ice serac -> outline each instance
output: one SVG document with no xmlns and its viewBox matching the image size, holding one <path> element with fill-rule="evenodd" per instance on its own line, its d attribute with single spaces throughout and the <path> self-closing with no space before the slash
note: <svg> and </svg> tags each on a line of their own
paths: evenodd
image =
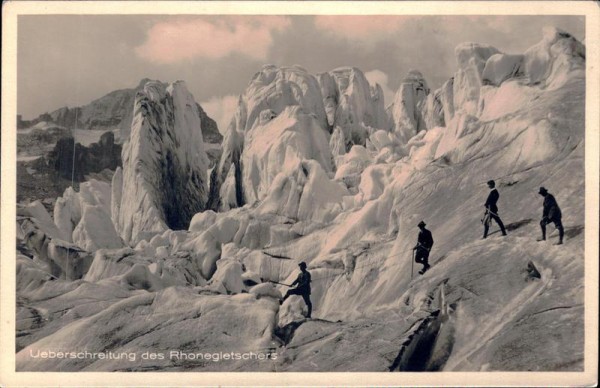
<svg viewBox="0 0 600 388">
<path fill-rule="evenodd" d="M 456 114 L 476 116 L 480 111 L 480 96 L 481 88 L 486 85 L 498 86 L 508 79 L 523 76 L 523 55 L 513 55 L 503 54 L 493 47 L 475 43 L 462 43 L 457 46 L 455 50 L 458 65 L 458 69 L 454 76 L 440 88 L 431 93 L 423 76 L 419 71 L 411 70 L 403 81 L 395 96 L 394 102 L 388 108 L 392 128 L 401 144 L 405 144 L 420 131 L 446 126 Z"/>
<path fill-rule="evenodd" d="M 54 221 L 61 233 L 63 240 L 74 243 L 81 248 L 87 251 L 93 251 L 104 248 L 113 249 L 123 247 L 123 242 L 116 232 L 111 219 L 111 185 L 93 179 L 80 185 L 80 192 L 76 192 L 70 187 L 64 192 L 63 196 L 57 199 L 54 209 Z"/>
<path fill-rule="evenodd" d="M 482 80 L 484 84 L 490 84 L 495 86 L 499 86 L 504 81 L 510 78 L 517 77 L 521 75 L 523 71 L 522 65 L 524 56 L 522 55 L 494 54 L 486 62 L 482 75 Z"/>
<path fill-rule="evenodd" d="M 320 222 L 330 222 L 341 210 L 341 205 L 344 196 L 349 194 L 345 186 L 337 182 L 330 180 L 319 163 L 313 160 L 302 161 L 297 160 L 289 162 L 289 168 L 276 175 L 264 199 L 256 210 L 260 214 L 275 214 L 284 216 L 290 219 L 302 221 L 309 220 Z"/>
<path fill-rule="evenodd" d="M 450 121 L 450 120 L 454 115 L 455 110 L 454 107 L 454 97 L 453 90 L 454 78 L 450 78 L 449 80 L 444 83 L 441 89 L 441 93 L 442 103 L 444 111 L 444 122 Z"/>
<path fill-rule="evenodd" d="M 426 101 L 423 111 L 423 118 L 425 122 L 426 128 L 442 127 L 445 126 L 445 111 L 443 103 L 444 98 L 443 95 L 444 89 L 437 89 L 437 90 L 429 94 Z"/>
<path fill-rule="evenodd" d="M 425 125 L 425 129 L 431 129 L 437 127 L 444 127 L 453 117 L 455 112 L 454 103 L 454 93 L 453 88 L 454 82 L 454 78 L 451 78 L 442 85 L 442 87 L 428 94 L 425 104 L 421 106 L 422 110 L 421 112 Z"/>
<path fill-rule="evenodd" d="M 64 232 L 57 227 L 41 202 L 36 201 L 25 206 L 21 205 L 17 206 L 17 249 L 21 256 L 27 257 L 27 261 L 35 261 L 33 266 L 45 273 L 44 279 L 60 279 L 75 280 L 81 278 L 91 264 L 91 256 L 77 246 L 63 239 Z"/>
<path fill-rule="evenodd" d="M 147 239 L 168 229 L 186 229 L 194 214 L 204 209 L 207 201 L 207 171 L 208 163 L 203 144 L 200 120 L 196 103 L 182 81 L 167 85 L 150 80 L 136 96 L 130 140 L 123 148 L 123 170 L 113 178 L 113 192 L 120 193 L 120 203 L 117 196 L 112 204 L 113 221 L 121 237 L 128 243 L 135 244 L 141 240 Z M 118 188 L 120 180 L 123 184 Z"/>
<path fill-rule="evenodd" d="M 405 143 L 420 131 L 427 129 L 423 115 L 427 100 L 430 90 L 422 74 L 416 70 L 411 70 L 403 80 L 395 96 L 393 104 L 388 108 L 390 112 L 394 130 L 401 142 Z M 433 109 L 433 101 L 431 104 Z"/>
<path fill-rule="evenodd" d="M 460 110 L 467 114 L 475 115 L 478 109 L 479 93 L 482 84 L 482 74 L 487 60 L 493 55 L 500 52 L 492 46 L 475 43 L 461 43 L 455 49 L 455 53 L 457 58 L 458 70 L 455 74 L 453 84 L 453 100 L 455 109 Z"/>
<path fill-rule="evenodd" d="M 298 161 L 307 160 L 316 160 L 326 172 L 332 171 L 333 166 L 331 154 L 329 147 L 328 135 L 311 114 L 307 113 L 299 106 L 289 106 L 276 117 L 272 117 L 271 112 L 267 111 L 268 115 L 248 134 L 245 140 L 245 146 L 241 157 L 243 169 L 242 176 L 242 188 L 246 202 L 251 204 L 264 198 L 275 178 L 280 172 L 298 170 Z"/>
<path fill-rule="evenodd" d="M 343 67 L 313 76 L 300 66 L 284 67 L 265 65 L 254 77 L 240 98 L 237 110 L 223 141 L 223 154 L 211 177 L 209 207 L 214 210 L 225 210 L 251 203 L 263 197 L 274 177 L 286 168 L 282 163 L 293 155 L 298 159 L 313 159 L 320 163 L 326 173 L 332 172 L 337 164 L 338 156 L 346 153 L 354 144 L 366 145 L 368 137 L 379 129 L 388 129 L 388 121 L 384 106 L 383 90 L 379 84 L 370 85 L 362 71 L 353 67 Z M 266 139 L 264 151 L 255 139 Z"/>
<path fill-rule="evenodd" d="M 543 33 L 543 39 L 537 44 L 528 49 L 524 54 L 524 71 L 531 84 L 540 84 L 545 85 L 551 88 L 556 88 L 561 86 L 568 80 L 568 74 L 572 71 L 584 72 L 585 68 L 585 46 L 571 35 L 555 27 L 545 27 Z"/>
<path fill-rule="evenodd" d="M 282 112 L 286 107 L 297 105 L 302 107 L 307 112 L 314 114 L 316 120 L 322 128 L 326 128 L 327 121 L 319 85 L 316 78 L 300 66 L 284 67 L 277 67 L 273 65 L 265 65 L 253 78 L 240 99 L 239 105 L 234 120 L 234 129 L 240 132 L 246 133 L 252 130 L 259 119 L 262 111 L 271 110 L 275 116 Z"/>
<path fill-rule="evenodd" d="M 362 71 L 354 67 L 341 67 L 326 73 L 322 73 L 317 76 L 319 83 L 327 116 L 327 121 L 331 133 L 336 128 L 340 128 L 347 142 L 347 151 L 354 144 L 364 145 L 370 132 L 369 128 L 382 129 L 387 126 L 387 118 L 384 107 L 383 92 L 379 84 L 370 85 Z"/>
<path fill-rule="evenodd" d="M 211 177 L 210 208 L 217 210 L 238 207 L 257 198 L 256 194 L 257 188 L 248 186 L 248 182 L 258 183 L 257 179 L 267 183 L 281 166 L 277 167 L 271 164 L 271 170 L 264 170 L 259 166 L 252 165 L 252 153 L 259 152 L 256 145 L 253 151 L 242 155 L 248 147 L 247 142 L 252 143 L 252 138 L 263 137 L 267 131 L 280 140 L 270 142 L 272 150 L 285 151 L 280 156 L 267 150 L 264 155 L 271 155 L 272 161 L 285 155 L 286 149 L 281 141 L 291 136 L 296 140 L 288 147 L 292 153 L 303 155 L 307 152 L 312 155 L 320 152 L 321 142 L 308 138 L 316 136 L 325 138 L 325 147 L 328 141 L 327 129 L 328 125 L 319 85 L 315 77 L 299 66 L 279 67 L 272 65 L 265 65 L 253 78 L 239 100 L 238 107 L 223 140 L 223 154 Z M 289 107 L 297 107 L 284 114 L 280 120 L 279 116 Z M 305 148 L 308 144 L 317 147 L 313 150 Z M 328 161 L 324 166 L 328 171 L 331 167 Z M 326 158 L 324 154 L 319 160 L 325 162 Z"/>
<path fill-rule="evenodd" d="M 244 133 L 236 130 L 234 124 L 243 111 L 243 107 L 240 99 L 240 104 L 228 131 L 225 135 L 222 143 L 223 151 L 217 165 L 212 169 L 210 177 L 210 187 L 208 204 L 208 208 L 215 210 L 226 210 L 240 206 L 244 203 L 241 187 L 241 165 L 240 156 L 243 149 L 244 141 Z"/>
</svg>

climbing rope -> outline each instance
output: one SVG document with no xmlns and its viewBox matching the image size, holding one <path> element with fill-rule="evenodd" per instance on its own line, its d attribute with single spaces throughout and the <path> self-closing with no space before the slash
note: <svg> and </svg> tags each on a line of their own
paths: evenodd
<svg viewBox="0 0 600 388">
<path fill-rule="evenodd" d="M 381 260 L 373 261 L 372 259 L 368 259 L 366 264 L 360 266 L 356 266 L 352 269 L 352 273 L 358 269 L 372 267 L 383 264 L 384 261 L 390 258 L 396 257 L 406 254 L 404 251 L 397 254 L 383 257 Z M 321 280 L 330 278 L 334 278 L 340 276 L 348 274 L 350 272 L 346 272 L 346 269 L 344 269 L 344 272 L 336 274 L 327 275 L 310 279 L 313 281 Z M 397 266 L 404 263 L 403 262 L 399 262 L 394 264 L 389 265 L 388 267 L 392 267 Z M 317 267 L 312 270 L 318 269 Z"/>
</svg>

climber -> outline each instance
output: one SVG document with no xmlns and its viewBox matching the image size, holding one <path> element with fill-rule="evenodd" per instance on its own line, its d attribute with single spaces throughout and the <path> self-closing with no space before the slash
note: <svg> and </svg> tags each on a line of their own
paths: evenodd
<svg viewBox="0 0 600 388">
<path fill-rule="evenodd" d="M 482 221 L 484 225 L 484 232 L 483 239 L 487 238 L 488 233 L 490 224 L 492 219 L 496 221 L 500 228 L 503 236 L 507 235 L 504 225 L 498 214 L 497 202 L 499 198 L 499 194 L 497 189 L 495 187 L 495 180 L 491 180 L 486 183 L 491 190 L 484 205 L 485 209 L 485 213 Z"/>
<path fill-rule="evenodd" d="M 423 264 L 423 269 L 418 273 L 423 274 L 430 268 L 428 261 L 429 254 L 434 243 L 431 232 L 425 228 L 426 224 L 422 221 L 417 225 L 420 229 L 417 245 L 413 249 L 414 252 L 416 250 L 415 258 L 415 262 Z"/>
<path fill-rule="evenodd" d="M 297 287 L 287 291 L 284 297 L 280 302 L 281 305 L 289 296 L 293 295 L 297 295 L 302 296 L 306 305 L 307 305 L 308 311 L 306 318 L 311 318 L 312 308 L 312 304 L 310 299 L 311 289 L 310 285 L 311 281 L 311 274 L 306 270 L 307 266 L 305 262 L 300 262 L 299 265 L 301 272 L 296 279 L 290 286 L 298 285 Z"/>
<path fill-rule="evenodd" d="M 546 241 L 546 225 L 550 223 L 554 223 L 559 232 L 559 242 L 555 245 L 559 245 L 563 244 L 564 231 L 563 226 L 561 220 L 562 216 L 561 211 L 553 195 L 548 192 L 544 187 L 540 187 L 539 194 L 544 197 L 543 208 L 543 216 L 540 224 L 542 232 L 542 238 L 536 241 Z"/>
</svg>

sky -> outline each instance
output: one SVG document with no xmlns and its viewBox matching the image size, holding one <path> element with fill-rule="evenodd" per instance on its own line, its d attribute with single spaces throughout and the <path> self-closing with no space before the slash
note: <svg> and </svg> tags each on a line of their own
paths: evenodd
<svg viewBox="0 0 600 388">
<path fill-rule="evenodd" d="M 386 105 L 390 103 L 404 76 L 412 69 L 421 70 L 432 90 L 440 87 L 456 70 L 455 47 L 464 41 L 489 44 L 506 53 L 519 54 L 541 40 L 543 26 L 556 26 L 570 33 L 580 40 L 585 40 L 585 18 L 581 16 L 322 16 L 308 15 L 304 16 L 140 15 L 27 15 L 18 17 L 17 58 L 17 79 L 18 113 L 28 120 L 64 106 L 70 107 L 84 105 L 114 90 L 135 87 L 143 77 L 168 82 L 184 80 L 197 101 L 218 124 L 221 131 L 225 129 L 236 107 L 238 98 L 254 75 L 265 63 L 281 66 L 300 65 L 313 74 L 329 71 L 342 66 L 352 66 L 361 69 L 370 81 L 379 83 L 384 91 Z"/>
</svg>

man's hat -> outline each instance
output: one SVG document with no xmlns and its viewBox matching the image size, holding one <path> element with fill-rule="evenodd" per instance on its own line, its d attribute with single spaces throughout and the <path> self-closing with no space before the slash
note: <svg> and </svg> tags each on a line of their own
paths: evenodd
<svg viewBox="0 0 600 388">
<path fill-rule="evenodd" d="M 305 262 L 301 262 L 298 264 L 300 268 L 304 269 L 308 266 L 307 265 Z"/>
<path fill-rule="evenodd" d="M 487 183 L 488 185 L 495 186 L 495 181 L 493 180 L 489 180 Z"/>
<path fill-rule="evenodd" d="M 420 221 L 418 225 L 419 227 L 423 227 L 427 225 L 426 224 L 424 221 Z"/>
<path fill-rule="evenodd" d="M 543 187 L 540 187 L 539 190 L 539 194 L 540 194 L 544 195 L 548 193 L 547 189 Z"/>
</svg>

